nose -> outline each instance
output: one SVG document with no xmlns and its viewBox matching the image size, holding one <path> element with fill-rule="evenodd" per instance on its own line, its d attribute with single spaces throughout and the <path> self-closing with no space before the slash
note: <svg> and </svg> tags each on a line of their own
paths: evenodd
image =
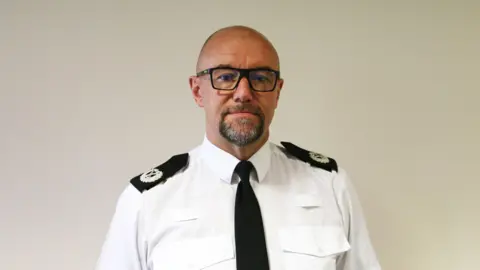
<svg viewBox="0 0 480 270">
<path fill-rule="evenodd" d="M 253 94 L 249 84 L 248 79 L 244 77 L 240 81 L 235 90 L 233 96 L 234 101 L 237 102 L 242 102 L 242 103 L 246 102 L 250 102 L 253 98 Z"/>
</svg>

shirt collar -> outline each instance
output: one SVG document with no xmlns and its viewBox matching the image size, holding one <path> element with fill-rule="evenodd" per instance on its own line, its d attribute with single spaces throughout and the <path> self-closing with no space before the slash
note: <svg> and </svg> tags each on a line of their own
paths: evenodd
<svg viewBox="0 0 480 270">
<path fill-rule="evenodd" d="M 234 169 L 240 161 L 239 159 L 227 152 L 221 149 L 209 141 L 205 135 L 201 148 L 201 155 L 213 172 L 218 175 L 220 179 L 228 183 L 231 183 Z M 267 141 L 249 160 L 254 165 L 259 182 L 261 182 L 265 177 L 270 167 L 271 153 L 270 143 Z"/>
</svg>

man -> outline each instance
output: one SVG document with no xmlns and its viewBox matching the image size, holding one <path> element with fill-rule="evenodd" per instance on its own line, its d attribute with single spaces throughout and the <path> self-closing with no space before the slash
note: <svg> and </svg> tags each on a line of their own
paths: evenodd
<svg viewBox="0 0 480 270">
<path fill-rule="evenodd" d="M 280 145 L 269 142 L 269 130 L 284 82 L 280 75 L 279 58 L 273 46 L 262 34 L 248 27 L 234 26 L 218 30 L 206 41 L 199 55 L 196 75 L 190 77 L 189 82 L 195 102 L 205 110 L 206 131 L 203 143 L 187 153 L 176 155 L 152 169 L 135 177 L 121 195 L 96 270 L 181 270 L 185 269 L 292 270 L 377 270 L 381 269 L 370 241 L 359 203 L 346 173 L 333 159 L 304 149 L 292 143 L 284 142 Z"/>
</svg>

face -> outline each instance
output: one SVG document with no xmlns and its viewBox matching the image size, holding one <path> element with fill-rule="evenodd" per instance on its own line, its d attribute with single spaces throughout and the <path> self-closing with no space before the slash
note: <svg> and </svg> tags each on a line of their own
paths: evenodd
<svg viewBox="0 0 480 270">
<path fill-rule="evenodd" d="M 197 104 L 205 110 L 207 133 L 224 139 L 238 146 L 246 146 L 268 135 L 268 131 L 274 115 L 283 81 L 279 77 L 274 92 L 257 92 L 251 89 L 247 77 L 242 78 L 234 90 L 218 90 L 213 88 L 209 74 L 198 77 L 193 75 L 190 79 L 190 84 L 194 98 Z M 278 58 L 267 42 L 257 36 L 232 34 L 227 34 L 222 36 L 218 36 L 211 40 L 201 57 L 198 71 L 219 66 L 227 66 L 235 68 L 247 68 L 268 67 L 278 71 Z"/>
</svg>

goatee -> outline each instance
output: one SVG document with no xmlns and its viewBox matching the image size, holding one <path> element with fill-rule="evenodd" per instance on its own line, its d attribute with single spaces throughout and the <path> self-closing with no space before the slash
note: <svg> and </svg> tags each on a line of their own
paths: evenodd
<svg viewBox="0 0 480 270">
<path fill-rule="evenodd" d="M 248 145 L 256 141 L 260 138 L 263 133 L 264 129 L 264 115 L 262 111 L 257 107 L 247 104 L 243 104 L 238 106 L 228 108 L 222 113 L 219 128 L 220 133 L 225 139 L 231 143 L 240 147 Z M 258 123 L 253 119 L 249 117 L 244 117 L 236 119 L 228 123 L 225 121 L 226 115 L 238 112 L 247 112 L 252 114 L 258 117 L 259 123 Z"/>
</svg>

